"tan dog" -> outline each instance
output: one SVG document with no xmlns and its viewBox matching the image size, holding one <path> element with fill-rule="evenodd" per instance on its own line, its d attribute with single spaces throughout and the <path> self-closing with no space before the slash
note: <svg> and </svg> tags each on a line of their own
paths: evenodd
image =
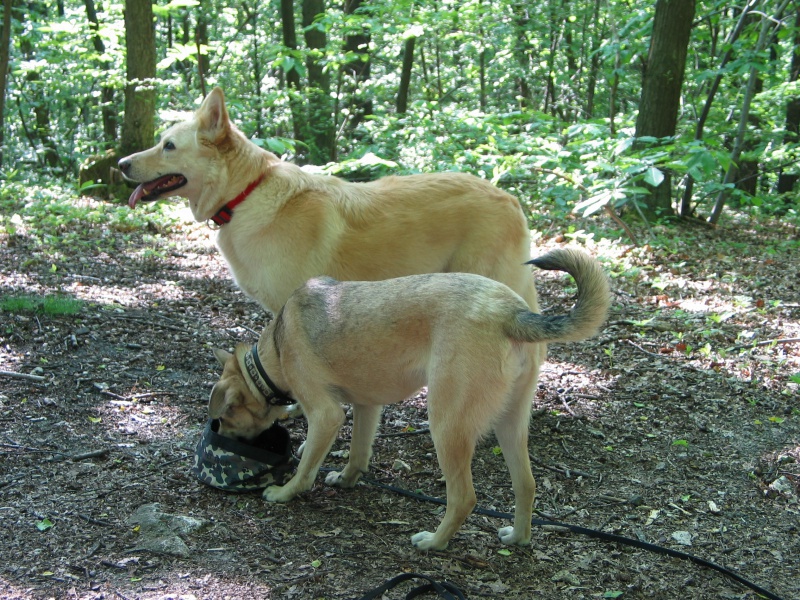
<svg viewBox="0 0 800 600">
<path fill-rule="evenodd" d="M 273 424 L 287 408 L 274 400 L 276 392 L 295 398 L 308 419 L 308 436 L 296 475 L 285 485 L 268 487 L 263 494 L 268 501 L 285 502 L 310 488 L 346 417 L 340 403 L 353 404 L 353 426 L 349 462 L 341 473 L 329 473 L 326 483 L 351 488 L 368 468 L 372 444 L 383 405 L 399 402 L 426 384 L 430 429 L 446 484 L 447 504 L 445 515 L 435 533 L 421 532 L 411 538 L 419 549 L 443 549 L 477 503 L 470 467 L 477 440 L 493 429 L 508 467 L 515 496 L 515 525 L 499 529 L 500 540 L 507 544 L 527 544 L 530 540 L 535 484 L 530 468 L 527 442 L 531 400 L 519 390 L 526 387 L 531 366 L 531 345 L 543 348 L 546 341 L 576 341 L 594 334 L 606 318 L 610 300 L 607 278 L 597 262 L 579 251 L 557 250 L 531 262 L 540 268 L 566 270 L 576 279 L 579 294 L 573 311 L 567 316 L 544 316 L 531 312 L 523 299 L 504 285 L 476 275 L 462 273 L 419 275 L 377 282 L 338 282 L 329 278 L 314 278 L 293 294 L 278 315 L 264 330 L 256 346 L 239 345 L 233 356 L 223 351 L 214 351 L 224 368 L 220 381 L 213 387 L 209 405 L 210 417 L 220 420 L 219 434 L 250 439 Z"/>
<path fill-rule="evenodd" d="M 192 120 L 169 127 L 156 147 L 119 160 L 120 169 L 129 181 L 142 182 L 130 197 L 129 204 L 174 196 L 185 196 L 197 221 L 218 220 L 220 227 L 216 241 L 240 289 L 275 314 L 285 303 L 291 293 L 312 277 L 325 275 L 340 280 L 378 280 L 429 272 L 474 272 L 507 284 L 537 311 L 535 290 L 526 261 L 530 259 L 530 234 L 518 200 L 474 175 L 452 173 L 389 177 L 370 183 L 349 183 L 337 178 L 309 173 L 250 142 L 229 120 L 222 91 L 218 87 L 209 94 Z"/>
<path fill-rule="evenodd" d="M 310 174 L 251 143 L 229 120 L 222 91 L 217 88 L 208 95 L 192 120 L 169 127 L 155 147 L 120 160 L 120 169 L 129 180 L 141 182 L 129 199 L 131 208 L 138 202 L 174 196 L 185 196 L 197 221 L 215 220 L 220 226 L 216 241 L 239 287 L 270 312 L 277 313 L 292 292 L 313 277 L 325 275 L 340 280 L 378 280 L 431 272 L 463 272 L 479 274 L 504 283 L 521 296 L 533 312 L 538 312 L 537 295 L 530 269 L 524 263 L 530 259 L 530 232 L 518 200 L 483 180 L 467 174 L 451 173 L 388 177 L 369 183 L 349 183 L 334 177 Z M 547 353 L 544 344 L 527 346 L 527 366 L 512 393 L 520 396 L 514 402 L 530 401 L 534 394 L 539 368 Z"/>
</svg>

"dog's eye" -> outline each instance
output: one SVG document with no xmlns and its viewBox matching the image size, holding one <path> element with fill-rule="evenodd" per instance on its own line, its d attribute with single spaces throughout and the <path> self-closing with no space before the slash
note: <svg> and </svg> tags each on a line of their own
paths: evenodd
<svg viewBox="0 0 800 600">
<path fill-rule="evenodd" d="M 166 142 L 165 142 L 163 147 L 165 151 L 166 150 L 175 150 L 176 148 L 173 142 L 172 141 L 168 141 Z"/>
</svg>

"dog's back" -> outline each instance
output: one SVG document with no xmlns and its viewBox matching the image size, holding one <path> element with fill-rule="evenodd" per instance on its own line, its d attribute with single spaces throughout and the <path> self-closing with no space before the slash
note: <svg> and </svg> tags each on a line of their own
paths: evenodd
<svg viewBox="0 0 800 600">
<path fill-rule="evenodd" d="M 501 348 L 556 341 L 575 341 L 593 335 L 605 319 L 610 301 L 607 279 L 598 262 L 582 252 L 557 250 L 533 263 L 542 268 L 565 270 L 575 277 L 579 290 L 576 305 L 568 315 L 544 316 L 530 311 L 525 300 L 507 286 L 479 275 L 464 273 L 416 275 L 376 282 L 340 282 L 327 277 L 311 279 L 291 296 L 279 316 L 277 343 L 287 340 L 305 356 L 315 356 L 320 370 L 327 372 L 331 384 L 364 392 L 373 388 L 376 381 L 396 381 L 389 387 L 397 394 L 395 399 L 369 402 L 388 403 L 402 399 L 426 383 L 433 365 L 443 356 L 481 357 L 483 347 L 490 353 L 503 355 Z M 484 360 L 493 361 L 503 357 L 485 356 Z"/>
</svg>

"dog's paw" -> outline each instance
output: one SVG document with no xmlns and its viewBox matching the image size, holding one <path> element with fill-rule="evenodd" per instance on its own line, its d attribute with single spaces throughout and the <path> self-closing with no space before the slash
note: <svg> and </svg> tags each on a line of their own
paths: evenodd
<svg viewBox="0 0 800 600">
<path fill-rule="evenodd" d="M 269 486 L 263 492 L 262 496 L 267 502 L 283 503 L 287 502 L 293 498 L 295 494 L 291 490 L 287 490 L 287 486 Z"/>
<path fill-rule="evenodd" d="M 325 484 L 330 486 L 341 487 L 342 485 L 341 472 L 332 471 L 327 474 L 325 480 Z"/>
<path fill-rule="evenodd" d="M 303 416 L 304 413 L 300 404 L 294 404 L 286 407 L 286 413 L 284 418 L 293 418 L 295 419 Z"/>
<path fill-rule="evenodd" d="M 412 536 L 411 541 L 413 546 L 414 546 L 419 550 L 443 550 L 448 546 L 447 541 L 443 544 L 435 544 L 435 534 L 431 532 L 423 531 Z"/>
<path fill-rule="evenodd" d="M 513 526 L 509 526 L 498 529 L 498 535 L 501 543 L 508 545 L 517 545 L 524 546 L 530 544 L 530 538 L 525 539 L 516 534 Z"/>
<path fill-rule="evenodd" d="M 328 485 L 341 488 L 352 488 L 357 484 L 362 475 L 362 472 L 357 470 L 349 469 L 346 467 L 342 472 L 331 472 L 326 476 L 325 483 Z"/>
</svg>

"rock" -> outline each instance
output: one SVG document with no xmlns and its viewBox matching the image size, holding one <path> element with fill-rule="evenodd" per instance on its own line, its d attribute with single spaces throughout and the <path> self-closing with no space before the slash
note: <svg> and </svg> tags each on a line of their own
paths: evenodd
<svg viewBox="0 0 800 600">
<path fill-rule="evenodd" d="M 128 519 L 129 524 L 139 526 L 140 539 L 136 547 L 137 550 L 146 550 L 158 553 L 184 557 L 189 555 L 190 551 L 182 538 L 207 525 L 207 521 L 187 516 L 169 514 L 160 511 L 159 504 L 148 504 L 140 507 Z"/>
<path fill-rule="evenodd" d="M 781 476 L 781 477 L 774 481 L 769 485 L 769 488 L 774 491 L 785 495 L 790 496 L 794 495 L 794 487 L 790 481 L 785 476 Z"/>
<path fill-rule="evenodd" d="M 677 543 L 686 546 L 692 546 L 692 536 L 690 532 L 686 531 L 675 531 L 671 536 Z"/>
<path fill-rule="evenodd" d="M 580 581 L 578 577 L 567 570 L 561 570 L 556 573 L 551 577 L 551 581 L 556 582 L 562 582 L 567 583 L 570 585 L 576 586 L 580 585 Z"/>
<path fill-rule="evenodd" d="M 392 469 L 396 471 L 402 471 L 411 472 L 411 467 L 405 462 L 400 459 L 396 459 L 393 465 Z"/>
</svg>

